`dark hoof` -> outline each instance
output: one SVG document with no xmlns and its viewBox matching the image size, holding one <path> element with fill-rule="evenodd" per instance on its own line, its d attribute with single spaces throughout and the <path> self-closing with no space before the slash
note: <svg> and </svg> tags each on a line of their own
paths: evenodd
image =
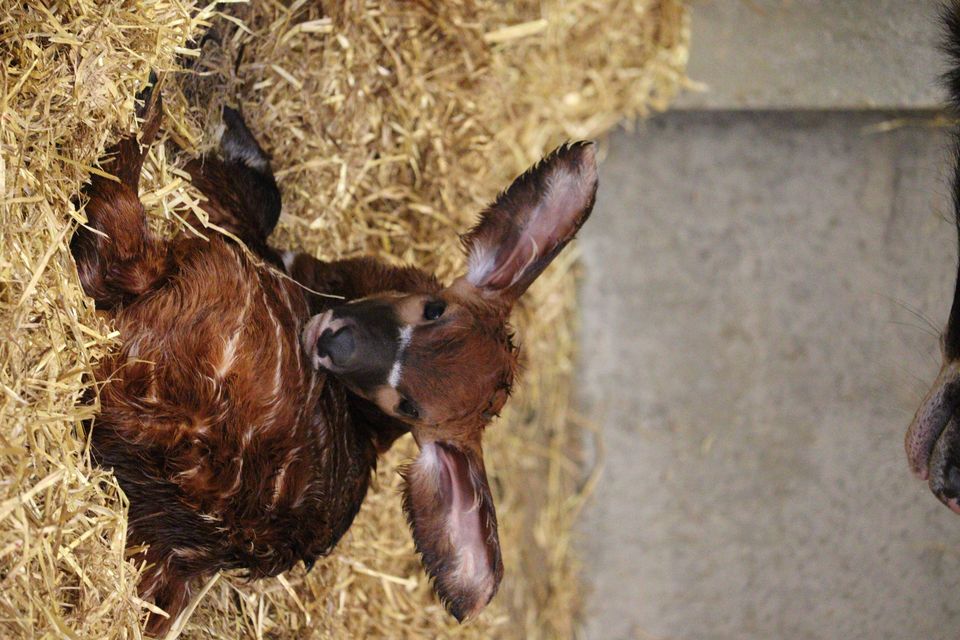
<svg viewBox="0 0 960 640">
<path fill-rule="evenodd" d="M 155 71 L 151 69 L 146 85 L 136 94 L 135 98 L 137 103 L 136 112 L 138 118 L 144 119 L 153 98 L 154 90 L 158 83 L 158 77 Z"/>
<path fill-rule="evenodd" d="M 220 142 L 220 150 L 225 160 L 238 162 L 260 173 L 271 175 L 270 166 L 270 159 L 260 146 L 246 125 L 239 111 L 229 107 L 224 107 L 223 118 L 225 129 Z"/>
</svg>

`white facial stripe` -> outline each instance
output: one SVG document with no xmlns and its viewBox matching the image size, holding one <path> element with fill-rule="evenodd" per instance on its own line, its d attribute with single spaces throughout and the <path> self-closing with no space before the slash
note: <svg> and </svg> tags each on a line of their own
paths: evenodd
<svg viewBox="0 0 960 640">
<path fill-rule="evenodd" d="M 395 361 L 391 369 L 388 379 L 388 383 L 392 388 L 396 389 L 399 383 L 402 370 L 402 365 L 399 359 Z"/>
<path fill-rule="evenodd" d="M 411 340 L 413 331 L 413 325 L 406 325 L 400 332 L 399 342 L 399 346 L 398 355 L 402 355 L 403 352 L 409 344 Z"/>
<path fill-rule="evenodd" d="M 401 330 L 399 334 L 398 344 L 397 357 L 391 369 L 388 379 L 388 383 L 392 388 L 396 389 L 400 381 L 402 370 L 402 359 L 404 352 L 412 339 L 413 325 L 406 325 Z"/>
</svg>

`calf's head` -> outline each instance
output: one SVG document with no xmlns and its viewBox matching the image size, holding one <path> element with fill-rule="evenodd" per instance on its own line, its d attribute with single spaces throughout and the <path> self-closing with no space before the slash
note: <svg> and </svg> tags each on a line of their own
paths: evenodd
<svg viewBox="0 0 960 640">
<path fill-rule="evenodd" d="M 315 365 L 332 373 L 351 390 L 378 406 L 381 411 L 408 424 L 421 450 L 405 473 L 404 506 L 418 551 L 440 597 L 459 621 L 480 611 L 494 595 L 502 575 L 496 516 L 483 463 L 481 437 L 484 427 L 500 412 L 511 390 L 518 360 L 507 321 L 513 304 L 574 236 L 592 211 L 597 185 L 595 145 L 583 142 L 562 146 L 518 178 L 483 212 L 479 223 L 462 238 L 468 257 L 467 272 L 445 288 L 436 285 L 420 291 L 388 292 L 347 303 L 310 319 L 303 332 L 303 342 Z"/>
</svg>

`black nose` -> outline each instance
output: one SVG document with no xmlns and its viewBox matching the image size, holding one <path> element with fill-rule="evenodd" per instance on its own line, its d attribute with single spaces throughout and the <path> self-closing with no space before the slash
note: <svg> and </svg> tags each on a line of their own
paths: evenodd
<svg viewBox="0 0 960 640">
<path fill-rule="evenodd" d="M 953 496 L 960 496 L 960 468 L 951 464 L 947 469 L 945 475 L 945 489 L 952 492 Z"/>
<path fill-rule="evenodd" d="M 944 504 L 954 511 L 960 513 L 960 467 L 948 461 L 945 466 L 935 470 L 931 475 L 929 484 L 932 491 Z"/>
<path fill-rule="evenodd" d="M 932 475 L 930 485 L 934 492 L 942 499 L 955 499 L 960 497 L 960 467 L 956 466 L 953 462 L 945 462 L 943 466 L 935 470 L 935 474 Z"/>
<path fill-rule="evenodd" d="M 960 514 L 960 415 L 954 414 L 936 442 L 933 448 L 929 463 L 929 487 L 938 498 L 951 509 Z"/>
<path fill-rule="evenodd" d="M 355 350 L 355 341 L 353 331 L 348 327 L 343 327 L 335 332 L 328 329 L 324 331 L 317 342 L 317 352 L 322 357 L 329 357 L 334 365 L 340 367 L 344 366 L 349 362 L 353 355 Z"/>
</svg>

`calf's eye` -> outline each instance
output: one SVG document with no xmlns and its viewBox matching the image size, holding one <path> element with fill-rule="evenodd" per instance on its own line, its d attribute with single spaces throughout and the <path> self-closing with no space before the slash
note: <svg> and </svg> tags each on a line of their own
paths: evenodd
<svg viewBox="0 0 960 640">
<path fill-rule="evenodd" d="M 442 316 L 446 308 L 446 303 L 440 300 L 434 300 L 436 301 L 431 301 L 425 304 L 423 314 L 424 319 L 428 321 L 432 321 L 436 320 Z"/>
<path fill-rule="evenodd" d="M 419 411 L 412 401 L 407 398 L 402 398 L 397 407 L 398 412 L 410 418 L 416 419 L 419 418 Z"/>
</svg>

